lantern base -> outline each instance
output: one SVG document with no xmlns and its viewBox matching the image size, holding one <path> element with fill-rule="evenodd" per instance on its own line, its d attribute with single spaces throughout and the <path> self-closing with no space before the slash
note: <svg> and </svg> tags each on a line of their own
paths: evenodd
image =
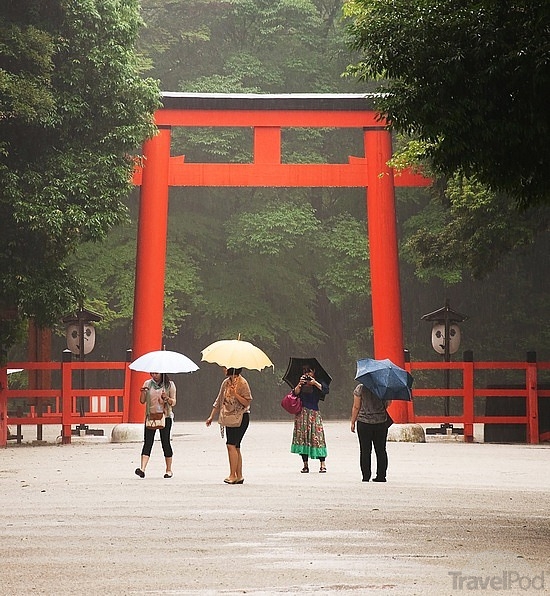
<svg viewBox="0 0 550 596">
<path fill-rule="evenodd" d="M 441 434 L 442 435 L 451 435 L 455 434 L 462 435 L 464 434 L 464 428 L 454 428 L 453 424 L 447 423 L 443 423 L 438 427 L 426 428 L 425 432 L 429 435 Z"/>
<path fill-rule="evenodd" d="M 100 429 L 90 429 L 88 425 L 80 424 L 74 429 L 72 429 L 71 434 L 74 436 L 85 436 L 89 435 L 98 436 L 104 436 L 104 430 Z"/>
</svg>

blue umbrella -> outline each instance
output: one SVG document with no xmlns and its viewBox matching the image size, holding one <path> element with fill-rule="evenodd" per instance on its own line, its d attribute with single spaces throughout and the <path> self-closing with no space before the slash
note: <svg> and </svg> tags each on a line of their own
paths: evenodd
<svg viewBox="0 0 550 596">
<path fill-rule="evenodd" d="M 401 400 L 410 401 L 412 398 L 411 390 L 413 383 L 413 377 L 405 370 L 396 365 L 389 359 L 378 360 L 367 358 L 357 360 L 357 371 L 355 379 L 372 391 L 378 397 L 383 400 Z"/>
</svg>

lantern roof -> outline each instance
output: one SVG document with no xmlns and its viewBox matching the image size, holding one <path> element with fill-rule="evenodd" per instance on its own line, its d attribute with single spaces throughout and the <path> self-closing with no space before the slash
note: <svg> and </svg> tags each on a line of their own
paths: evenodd
<svg viewBox="0 0 550 596">
<path fill-rule="evenodd" d="M 439 321 L 443 322 L 447 321 L 452 322 L 462 322 L 468 318 L 468 316 L 457 312 L 450 308 L 448 301 L 447 300 L 445 306 L 439 309 L 421 316 L 421 320 L 432 321 Z"/>
<path fill-rule="evenodd" d="M 63 317 L 62 321 L 66 324 L 77 323 L 81 321 L 88 322 L 97 322 L 101 321 L 102 317 L 98 314 L 89 310 L 81 307 L 78 311 L 75 311 Z"/>
</svg>

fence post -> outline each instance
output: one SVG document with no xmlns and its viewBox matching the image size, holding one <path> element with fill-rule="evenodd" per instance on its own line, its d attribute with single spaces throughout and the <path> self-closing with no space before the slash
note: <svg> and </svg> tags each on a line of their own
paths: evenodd
<svg viewBox="0 0 550 596">
<path fill-rule="evenodd" d="M 71 430 L 72 416 L 72 354 L 70 350 L 67 349 L 63 351 L 62 358 L 61 400 L 62 404 L 62 444 L 70 444 L 72 432 Z"/>
<path fill-rule="evenodd" d="M 132 361 L 132 356 L 133 352 L 131 348 L 126 351 L 126 367 L 124 373 L 123 401 L 123 423 L 129 423 L 130 398 L 131 376 L 131 371 L 127 365 Z"/>
<path fill-rule="evenodd" d="M 7 366 L 1 366 L 0 369 L 0 447 L 7 447 L 8 429 L 8 416 L 7 399 L 8 381 Z"/>
<path fill-rule="evenodd" d="M 463 405 L 464 427 L 464 442 L 472 443 L 474 439 L 473 427 L 474 415 L 474 366 L 473 351 L 469 350 L 463 353 Z"/>
<path fill-rule="evenodd" d="M 527 399 L 526 410 L 528 419 L 527 430 L 527 442 L 530 444 L 539 444 L 538 399 L 537 363 L 536 352 L 532 352 L 527 352 L 526 357 L 527 364 L 526 367 L 526 381 Z"/>
</svg>

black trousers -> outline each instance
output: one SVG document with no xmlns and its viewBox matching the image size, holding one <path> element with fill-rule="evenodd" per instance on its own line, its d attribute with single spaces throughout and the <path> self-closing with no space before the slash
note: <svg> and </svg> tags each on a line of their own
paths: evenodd
<svg viewBox="0 0 550 596">
<path fill-rule="evenodd" d="M 360 446 L 360 465 L 362 473 L 362 481 L 369 481 L 371 477 L 371 465 L 372 447 L 374 446 L 377 461 L 376 472 L 377 479 L 385 479 L 388 465 L 388 460 L 386 448 L 387 433 L 388 431 L 386 423 L 372 424 L 357 421 L 356 428 Z"/>
<path fill-rule="evenodd" d="M 172 417 L 166 417 L 165 422 L 165 426 L 163 429 L 159 429 L 160 438 L 163 451 L 165 457 L 173 457 L 173 451 L 171 445 L 170 437 L 172 426 Z M 155 437 L 156 429 L 151 429 L 144 426 L 144 443 L 141 454 L 142 455 L 150 456 Z"/>
</svg>

